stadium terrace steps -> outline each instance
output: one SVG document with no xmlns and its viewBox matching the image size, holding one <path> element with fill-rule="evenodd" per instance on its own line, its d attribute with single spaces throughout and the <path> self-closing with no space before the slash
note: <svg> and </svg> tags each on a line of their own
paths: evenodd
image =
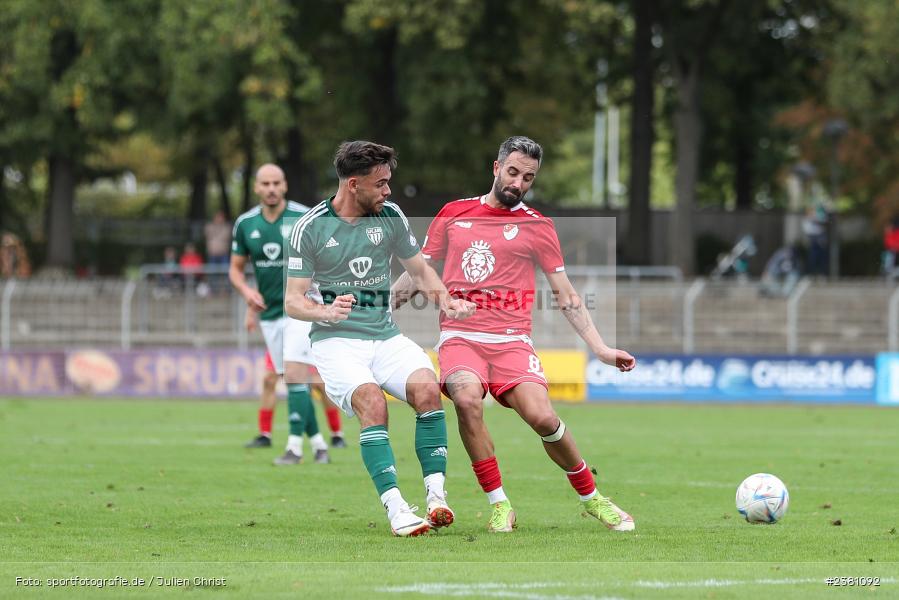
<svg viewBox="0 0 899 600">
<path fill-rule="evenodd" d="M 893 288 L 885 285 L 882 280 L 870 280 L 849 283 L 839 282 L 834 283 L 820 282 L 813 283 L 802 298 L 798 318 L 799 351 L 815 354 L 842 354 L 867 353 L 885 350 L 887 345 L 887 319 L 888 302 Z"/>
</svg>

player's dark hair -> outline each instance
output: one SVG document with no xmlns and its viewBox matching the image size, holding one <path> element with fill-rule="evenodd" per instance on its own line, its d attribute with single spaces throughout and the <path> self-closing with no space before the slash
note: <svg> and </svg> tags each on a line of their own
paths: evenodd
<svg viewBox="0 0 899 600">
<path fill-rule="evenodd" d="M 542 161 L 543 151 L 541 145 L 526 136 L 512 136 L 506 140 L 501 144 L 497 158 L 497 162 L 502 164 L 509 155 L 516 151 L 538 161 L 538 167 Z"/>
<path fill-rule="evenodd" d="M 392 171 L 397 165 L 397 152 L 391 147 L 364 140 L 343 142 L 338 148 L 334 160 L 334 165 L 338 176 L 342 181 L 353 176 L 363 176 L 369 174 L 373 168 L 385 164 L 389 166 Z"/>
</svg>

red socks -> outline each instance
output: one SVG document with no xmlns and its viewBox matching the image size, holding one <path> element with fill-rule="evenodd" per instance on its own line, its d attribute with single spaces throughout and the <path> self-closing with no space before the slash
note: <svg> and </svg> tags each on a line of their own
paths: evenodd
<svg viewBox="0 0 899 600">
<path fill-rule="evenodd" d="M 273 415 L 274 411 L 270 410 L 260 409 L 258 413 L 258 422 L 260 434 L 271 437 Z"/>
<path fill-rule="evenodd" d="M 486 494 L 502 486 L 501 476 L 495 455 L 486 459 L 472 463 L 472 467 L 480 485 Z"/>
<path fill-rule="evenodd" d="M 572 486 L 580 496 L 588 496 L 596 490 L 595 481 L 592 473 L 584 461 L 581 461 L 574 469 L 566 474 Z"/>
<path fill-rule="evenodd" d="M 339 409 L 329 401 L 325 401 L 325 410 L 330 429 L 333 434 L 341 431 L 341 418 Z"/>
<path fill-rule="evenodd" d="M 488 493 L 502 486 L 501 476 L 496 457 L 492 456 L 486 459 L 472 463 L 473 470 L 484 492 Z M 583 460 L 574 469 L 566 474 L 572 486 L 580 496 L 588 496 L 596 490 L 595 480 L 591 471 Z"/>
</svg>

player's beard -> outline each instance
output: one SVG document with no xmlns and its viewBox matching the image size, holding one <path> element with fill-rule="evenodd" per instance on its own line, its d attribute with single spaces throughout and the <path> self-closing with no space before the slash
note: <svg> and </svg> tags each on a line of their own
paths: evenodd
<svg viewBox="0 0 899 600">
<path fill-rule="evenodd" d="M 369 198 L 360 198 L 359 204 L 365 213 L 370 214 L 379 214 L 383 207 L 382 195 L 378 193 Z"/>
<path fill-rule="evenodd" d="M 503 205 L 506 207 L 511 208 L 517 205 L 520 201 L 521 194 L 519 190 L 512 190 L 514 188 L 504 187 L 501 181 L 498 177 L 495 181 L 493 193 L 495 198 Z M 515 193 L 517 191 L 517 196 Z"/>
<path fill-rule="evenodd" d="M 270 207 L 275 207 L 279 205 L 282 201 L 282 197 L 278 194 L 266 194 L 263 199 L 263 203 Z"/>
</svg>

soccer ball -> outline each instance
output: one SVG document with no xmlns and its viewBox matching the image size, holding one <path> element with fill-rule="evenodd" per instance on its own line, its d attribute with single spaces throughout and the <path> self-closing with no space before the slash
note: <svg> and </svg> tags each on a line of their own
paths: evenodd
<svg viewBox="0 0 899 600">
<path fill-rule="evenodd" d="M 789 505 L 789 493 L 783 482 L 776 476 L 764 473 L 757 473 L 746 478 L 738 487 L 736 493 L 736 507 L 739 513 L 750 523 L 776 523 L 784 517 Z"/>
</svg>

